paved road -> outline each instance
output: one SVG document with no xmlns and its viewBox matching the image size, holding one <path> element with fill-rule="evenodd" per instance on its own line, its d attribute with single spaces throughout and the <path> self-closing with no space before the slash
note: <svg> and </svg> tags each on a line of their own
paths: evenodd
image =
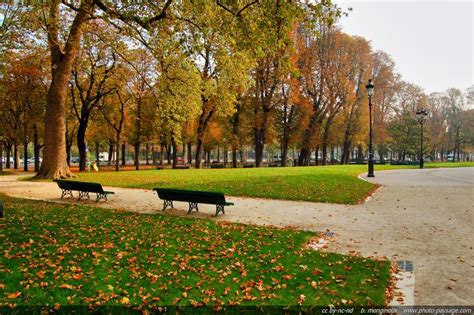
<svg viewBox="0 0 474 315">
<path fill-rule="evenodd" d="M 420 305 L 474 305 L 473 204 L 474 168 L 446 169 L 407 170 L 376 172 L 376 177 L 369 180 L 383 185 L 366 203 L 356 206 L 230 197 L 229 200 L 235 202 L 236 206 L 227 208 L 225 216 L 220 216 L 217 220 L 280 226 L 290 226 L 317 231 L 328 230 L 335 232 L 334 241 L 330 243 L 329 250 L 344 253 L 355 250 L 366 256 L 386 256 L 393 260 L 408 260 L 414 262 L 416 283 L 415 292 L 415 304 Z M 139 189 L 109 188 L 117 194 L 110 197 L 110 202 L 99 204 L 109 208 L 121 208 L 141 212 L 153 213 L 161 208 L 161 203 L 153 192 Z M 58 201 L 59 191 L 55 183 L 45 183 L 17 181 L 17 176 L 0 176 L 0 191 L 11 195 Z M 191 214 L 195 217 L 210 218 L 215 211 L 213 206 L 200 205 L 200 212 Z M 187 204 L 176 202 L 177 209 L 165 211 L 172 215 L 186 215 Z"/>
</svg>

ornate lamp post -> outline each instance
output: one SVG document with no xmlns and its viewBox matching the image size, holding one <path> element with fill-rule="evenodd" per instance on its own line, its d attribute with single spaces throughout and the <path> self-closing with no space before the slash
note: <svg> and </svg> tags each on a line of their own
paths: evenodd
<svg viewBox="0 0 474 315">
<path fill-rule="evenodd" d="M 374 94 L 374 86 L 372 83 L 372 79 L 369 79 L 368 83 L 366 86 L 368 96 L 369 100 L 369 115 L 370 119 L 369 140 L 369 153 L 368 168 L 368 172 L 367 177 L 375 177 L 374 172 L 374 161 L 372 143 L 372 98 Z"/>
<path fill-rule="evenodd" d="M 423 143 L 423 130 L 424 120 L 428 118 L 428 111 L 423 108 L 416 110 L 416 115 L 417 119 L 420 124 L 421 130 L 420 149 L 420 157 L 419 168 L 422 169 L 424 168 L 424 162 Z"/>
</svg>

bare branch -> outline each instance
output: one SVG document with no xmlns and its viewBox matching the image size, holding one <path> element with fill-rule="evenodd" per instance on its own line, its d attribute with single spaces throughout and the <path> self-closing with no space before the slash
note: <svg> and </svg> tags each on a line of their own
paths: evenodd
<svg viewBox="0 0 474 315">
<path fill-rule="evenodd" d="M 247 4 L 236 13 L 221 3 L 221 1 L 217 0 L 216 1 L 217 5 L 224 9 L 226 11 L 230 13 L 236 17 L 239 17 L 241 13 L 251 6 L 258 3 L 259 1 L 260 0 L 256 0 L 251 2 Z"/>
</svg>

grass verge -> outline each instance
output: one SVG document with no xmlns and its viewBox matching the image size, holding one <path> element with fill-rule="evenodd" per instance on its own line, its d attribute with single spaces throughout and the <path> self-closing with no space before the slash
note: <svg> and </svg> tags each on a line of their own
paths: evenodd
<svg viewBox="0 0 474 315">
<path fill-rule="evenodd" d="M 141 305 L 145 308 L 176 305 L 201 307 L 206 306 L 216 307 L 238 305 L 298 306 L 329 305 L 370 305 L 383 306 L 385 302 L 385 290 L 389 282 L 389 262 L 336 254 L 316 252 L 303 247 L 314 234 L 310 232 L 280 229 L 159 215 L 149 215 L 115 211 L 78 205 L 64 205 L 5 197 L 5 217 L 0 222 L 2 226 L 0 247 L 2 258 L 0 264 L 0 307 L 40 305 L 58 309 L 66 305 L 127 306 Z"/>
</svg>

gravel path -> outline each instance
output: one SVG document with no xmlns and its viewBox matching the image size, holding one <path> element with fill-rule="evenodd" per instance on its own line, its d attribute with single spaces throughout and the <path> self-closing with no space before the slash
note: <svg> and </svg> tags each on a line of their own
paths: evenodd
<svg viewBox="0 0 474 315">
<path fill-rule="evenodd" d="M 231 197 L 226 198 L 237 205 L 226 208 L 226 214 L 214 219 L 235 222 L 250 223 L 283 227 L 288 226 L 318 231 L 331 231 L 336 233 L 327 250 L 344 253 L 355 251 L 365 256 L 386 256 L 393 260 L 409 260 L 414 262 L 416 276 L 415 301 L 417 305 L 474 305 L 473 204 L 474 168 L 444 169 L 407 170 L 376 172 L 376 177 L 369 180 L 383 185 L 372 198 L 360 205 L 344 205 Z M 98 205 L 109 208 L 118 208 L 153 214 L 161 209 L 162 203 L 151 190 L 107 187 L 115 193 L 107 203 L 102 202 Z M 17 176 L 0 176 L 0 192 L 13 196 L 59 201 L 60 192 L 55 183 L 18 181 Z M 200 212 L 191 214 L 192 217 L 211 218 L 215 211 L 215 206 L 200 205 Z M 175 202 L 176 209 L 169 209 L 164 212 L 173 215 L 186 215 L 187 204 Z M 82 201 L 88 204 L 96 205 L 95 201 Z"/>
</svg>

